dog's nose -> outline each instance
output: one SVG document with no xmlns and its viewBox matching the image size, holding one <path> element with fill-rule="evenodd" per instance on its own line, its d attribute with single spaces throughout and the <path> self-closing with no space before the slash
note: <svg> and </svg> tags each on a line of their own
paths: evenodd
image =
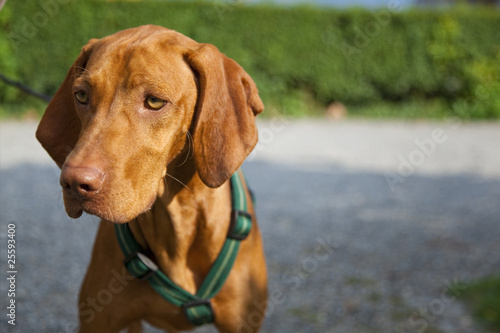
<svg viewBox="0 0 500 333">
<path fill-rule="evenodd" d="M 97 168 L 89 167 L 77 167 L 69 165 L 64 165 L 61 172 L 60 183 L 64 191 L 68 191 L 82 198 L 89 199 L 94 195 L 99 192 L 102 188 L 105 176 L 103 172 Z"/>
</svg>

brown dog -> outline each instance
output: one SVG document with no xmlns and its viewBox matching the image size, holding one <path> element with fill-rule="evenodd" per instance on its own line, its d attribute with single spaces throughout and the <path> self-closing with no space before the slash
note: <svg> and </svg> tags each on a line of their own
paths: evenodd
<svg viewBox="0 0 500 333">
<path fill-rule="evenodd" d="M 60 179 L 66 211 L 71 218 L 78 218 L 84 211 L 102 218 L 91 261 L 80 294 L 80 332 L 118 332 L 126 327 L 131 332 L 141 332 L 141 319 L 171 332 L 193 328 L 180 308 L 169 303 L 153 290 L 148 283 L 131 277 L 123 266 L 123 255 L 118 245 L 113 224 L 128 222 L 135 239 L 170 279 L 190 293 L 195 293 L 220 252 L 228 231 L 231 212 L 231 194 L 228 179 L 238 168 L 257 142 L 255 116 L 264 109 L 256 87 L 247 73 L 234 61 L 226 57 L 211 45 L 198 43 L 174 31 L 155 26 L 144 26 L 122 31 L 99 40 L 92 40 L 85 46 L 46 110 L 37 131 L 37 138 L 62 170 Z M 211 301 L 215 317 L 215 326 L 222 332 L 257 332 L 261 326 L 267 298 L 267 277 L 261 237 L 254 217 L 250 235 L 241 244 L 235 263 L 222 289 Z M 248 207 L 252 210 L 252 202 L 248 199 Z"/>
</svg>

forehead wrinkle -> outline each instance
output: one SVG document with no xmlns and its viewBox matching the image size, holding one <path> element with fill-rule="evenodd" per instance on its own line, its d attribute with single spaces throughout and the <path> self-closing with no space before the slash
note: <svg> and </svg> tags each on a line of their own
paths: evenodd
<svg viewBox="0 0 500 333">
<path fill-rule="evenodd" d="M 92 77 L 103 77 L 107 81 L 112 77 L 122 73 L 126 66 L 130 61 L 134 47 L 134 46 L 138 41 L 134 40 L 134 36 L 125 36 L 115 41 L 111 42 L 106 41 L 109 37 L 102 39 L 100 45 L 96 46 L 89 59 L 84 73 L 88 72 L 91 74 L 87 76 L 87 81 L 92 81 Z"/>
<path fill-rule="evenodd" d="M 176 43 L 176 37 L 166 41 L 162 39 L 162 43 L 154 42 L 158 39 L 151 40 L 152 36 L 140 36 L 134 35 L 125 37 L 111 43 L 103 43 L 96 48 L 80 78 L 88 83 L 94 89 L 104 90 L 114 87 L 112 94 L 116 96 L 117 90 L 129 92 L 129 97 L 131 92 L 151 95 L 166 100 L 175 105 L 181 102 L 184 95 L 183 88 L 186 84 L 190 84 L 191 71 L 185 66 L 184 59 L 180 56 L 182 47 Z"/>
<path fill-rule="evenodd" d="M 141 87 L 145 94 L 151 94 L 156 96 L 154 97 L 162 97 L 170 99 L 176 99 L 177 95 L 175 90 L 171 85 L 167 84 L 167 80 L 160 80 L 153 78 L 146 78 L 142 77 L 142 78 L 133 79 L 132 87 Z M 169 101 L 174 103 L 174 100 Z"/>
<path fill-rule="evenodd" d="M 114 79 L 113 76 L 114 73 L 106 73 L 108 72 L 106 64 L 103 64 L 99 66 L 95 66 L 89 65 L 88 68 L 80 76 L 75 79 L 75 84 L 83 84 L 89 86 L 93 90 L 102 90 L 109 86 L 111 81 Z"/>
<path fill-rule="evenodd" d="M 179 93 L 176 88 L 176 85 L 171 81 L 175 81 L 175 78 L 166 65 L 156 66 L 150 63 L 148 64 L 141 60 L 137 61 L 133 58 L 131 58 L 125 69 L 124 78 L 125 87 L 132 90 L 139 88 L 147 94 L 154 94 L 161 95 L 155 97 L 164 97 L 170 99 L 175 99 L 178 97 Z M 173 100 L 169 102 L 174 102 Z"/>
</svg>

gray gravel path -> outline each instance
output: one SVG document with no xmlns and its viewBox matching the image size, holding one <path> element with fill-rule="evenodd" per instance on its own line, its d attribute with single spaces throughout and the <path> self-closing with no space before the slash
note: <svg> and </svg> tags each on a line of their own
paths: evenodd
<svg viewBox="0 0 500 333">
<path fill-rule="evenodd" d="M 257 197 L 257 210 L 264 237 L 270 274 L 270 304 L 263 332 L 487 332 L 475 326 L 467 309 L 455 298 L 464 288 L 463 283 L 500 271 L 500 155 L 498 150 L 500 139 L 500 123 L 349 121 L 335 123 L 319 120 L 290 121 L 285 119 L 260 121 L 260 144 L 243 167 Z M 3 122 L 0 126 L 0 282 L 0 332 L 74 332 L 76 323 L 77 294 L 89 257 L 98 219 L 88 216 L 75 221 L 65 215 L 58 183 L 58 170 L 34 139 L 35 123 Z M 7 292 L 6 271 L 7 223 L 15 223 L 17 244 L 16 327 L 6 323 Z M 209 327 L 196 332 L 214 332 Z M 158 332 L 151 327 L 147 332 Z"/>
</svg>

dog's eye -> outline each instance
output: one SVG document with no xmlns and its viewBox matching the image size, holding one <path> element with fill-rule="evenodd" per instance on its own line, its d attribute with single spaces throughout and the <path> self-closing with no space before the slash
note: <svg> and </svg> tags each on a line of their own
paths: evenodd
<svg viewBox="0 0 500 333">
<path fill-rule="evenodd" d="M 79 103 L 84 104 L 88 104 L 89 100 L 89 97 L 87 93 L 83 91 L 79 91 L 75 92 L 75 97 Z"/>
<path fill-rule="evenodd" d="M 145 103 L 147 107 L 153 110 L 158 110 L 162 108 L 166 103 L 167 102 L 163 100 L 154 96 L 148 96 L 146 99 Z"/>
</svg>

